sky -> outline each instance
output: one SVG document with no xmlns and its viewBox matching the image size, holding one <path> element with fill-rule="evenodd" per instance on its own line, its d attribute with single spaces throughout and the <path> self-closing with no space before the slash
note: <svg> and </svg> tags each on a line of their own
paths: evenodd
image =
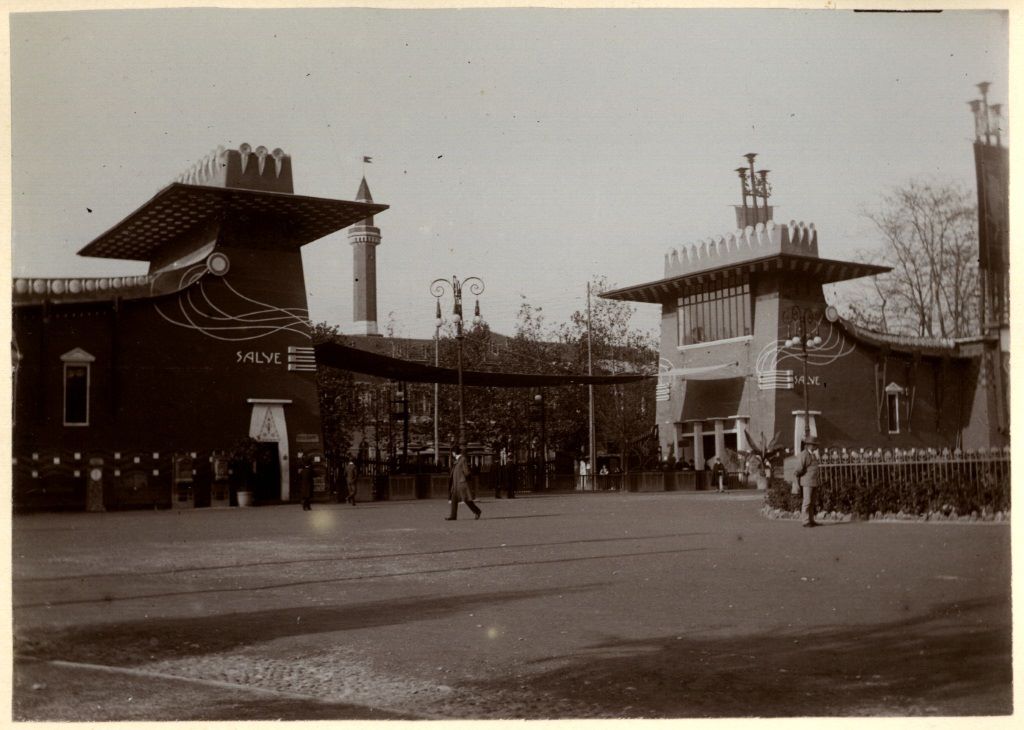
<svg viewBox="0 0 1024 730">
<path fill-rule="evenodd" d="M 382 332 L 391 318 L 396 336 L 433 336 L 432 279 L 477 276 L 486 282 L 480 309 L 493 329 L 512 334 L 521 302 L 540 307 L 551 325 L 586 307 L 586 282 L 599 275 L 619 287 L 661 278 L 666 249 L 733 231 L 743 154 L 758 152 L 757 167 L 771 169 L 777 220 L 814 222 L 823 257 L 848 258 L 880 241 L 860 212 L 877 204 L 885 192 L 914 178 L 974 186 L 973 121 L 966 102 L 977 97 L 976 82 L 991 81 L 990 102 L 1008 102 L 1008 20 L 1005 10 L 905 14 L 815 10 L 717 9 L 560 10 L 507 8 L 428 10 L 336 9 L 258 10 L 179 9 L 11 14 L 12 273 L 15 278 L 144 274 L 146 263 L 79 257 L 75 252 L 128 215 L 217 145 L 279 147 L 292 157 L 296 194 L 353 200 L 364 173 L 375 201 L 391 207 L 375 218 L 384 239 L 377 252 L 378 313 Z M 352 254 L 344 230 L 303 248 L 311 319 L 349 328 L 352 321 Z M 654 329 L 660 315 L 657 305 L 638 305 L 636 324 Z"/>
</svg>

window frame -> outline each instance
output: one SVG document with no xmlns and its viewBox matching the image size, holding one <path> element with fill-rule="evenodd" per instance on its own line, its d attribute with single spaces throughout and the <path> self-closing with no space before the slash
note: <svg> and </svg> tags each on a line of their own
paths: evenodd
<svg viewBox="0 0 1024 730">
<path fill-rule="evenodd" d="M 754 314 L 749 273 L 727 275 L 713 284 L 703 284 L 695 287 L 687 294 L 676 298 L 676 315 L 677 347 L 681 349 L 691 347 L 731 341 L 752 336 Z"/>
<path fill-rule="evenodd" d="M 76 348 L 61 356 L 62 366 L 62 426 L 72 428 L 90 427 L 91 423 L 91 367 L 96 358 L 81 348 Z M 84 421 L 71 421 L 68 417 L 69 371 L 81 369 L 85 374 L 84 397 Z"/>
<path fill-rule="evenodd" d="M 902 397 L 905 393 L 905 389 L 895 383 L 891 383 L 885 388 L 886 404 L 886 412 L 887 420 L 886 425 L 888 434 L 893 435 L 901 433 L 902 421 L 900 412 Z M 893 422 L 895 419 L 895 429 L 893 429 Z"/>
</svg>

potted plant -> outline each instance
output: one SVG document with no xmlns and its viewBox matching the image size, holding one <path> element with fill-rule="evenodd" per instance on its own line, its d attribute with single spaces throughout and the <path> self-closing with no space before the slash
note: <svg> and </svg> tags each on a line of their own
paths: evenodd
<svg viewBox="0 0 1024 730">
<path fill-rule="evenodd" d="M 255 478 L 256 462 L 260 455 L 260 442 L 251 437 L 245 437 L 236 442 L 229 451 L 229 460 L 231 480 L 236 491 L 237 497 L 237 503 L 239 507 L 248 507 L 253 505 L 253 482 Z"/>
<path fill-rule="evenodd" d="M 759 440 L 753 439 L 748 430 L 746 434 L 749 448 L 742 452 L 746 457 L 746 464 L 747 474 L 754 477 L 758 490 L 766 490 L 775 461 L 783 454 L 783 448 L 778 444 L 779 432 L 769 441 L 761 431 Z"/>
</svg>

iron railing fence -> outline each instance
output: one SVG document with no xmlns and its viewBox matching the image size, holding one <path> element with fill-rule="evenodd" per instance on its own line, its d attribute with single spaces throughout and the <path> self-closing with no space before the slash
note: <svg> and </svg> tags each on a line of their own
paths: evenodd
<svg viewBox="0 0 1024 730">
<path fill-rule="evenodd" d="M 973 450 L 899 449 L 885 450 L 824 450 L 820 458 L 821 506 L 839 511 L 928 513 L 932 512 L 959 513 L 1006 511 L 1010 505 L 1010 449 L 993 448 Z"/>
</svg>

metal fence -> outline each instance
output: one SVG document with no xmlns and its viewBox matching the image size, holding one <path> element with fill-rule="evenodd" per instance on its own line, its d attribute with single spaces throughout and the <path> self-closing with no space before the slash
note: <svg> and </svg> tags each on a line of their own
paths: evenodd
<svg viewBox="0 0 1024 730">
<path fill-rule="evenodd" d="M 1010 450 L 994 448 L 974 450 L 899 449 L 885 450 L 826 450 L 821 454 L 820 465 L 821 499 L 836 509 L 853 509 L 858 512 L 899 511 L 920 513 L 932 511 L 967 513 L 975 511 L 1008 510 L 1010 497 Z"/>
</svg>

